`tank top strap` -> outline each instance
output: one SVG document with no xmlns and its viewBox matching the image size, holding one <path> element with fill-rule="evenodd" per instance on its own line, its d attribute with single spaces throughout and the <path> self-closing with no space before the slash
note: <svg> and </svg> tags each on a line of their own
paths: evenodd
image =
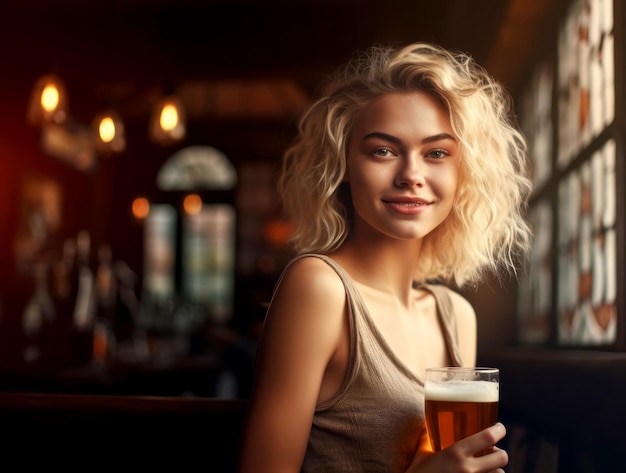
<svg viewBox="0 0 626 473">
<path fill-rule="evenodd" d="M 456 320 L 453 309 L 452 302 L 448 293 L 448 289 L 444 286 L 435 284 L 424 284 L 419 286 L 429 291 L 435 297 L 439 319 L 446 344 L 450 360 L 453 366 L 463 366 L 458 347 L 458 332 Z"/>
<path fill-rule="evenodd" d="M 313 257 L 322 260 L 334 270 L 342 282 L 345 289 L 346 297 L 350 343 L 350 352 L 349 356 L 347 374 L 343 384 L 342 390 L 353 381 L 361 360 L 356 356 L 360 331 L 357 327 L 361 325 L 358 315 L 364 313 L 366 310 L 364 303 L 352 279 L 345 269 L 331 258 L 323 254 L 309 253 L 305 253 L 296 256 L 290 261 L 284 269 L 277 283 L 278 285 L 283 277 L 288 267 L 301 259 L 308 257 Z"/>
</svg>

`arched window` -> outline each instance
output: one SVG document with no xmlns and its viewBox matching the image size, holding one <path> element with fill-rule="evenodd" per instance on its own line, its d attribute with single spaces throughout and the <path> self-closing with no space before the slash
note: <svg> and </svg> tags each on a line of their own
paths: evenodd
<svg viewBox="0 0 626 473">
<path fill-rule="evenodd" d="M 148 301 L 144 314 L 144 323 L 169 329 L 190 330 L 207 321 L 222 322 L 232 318 L 235 274 L 235 230 L 236 213 L 233 204 L 216 197 L 233 190 L 237 182 L 236 169 L 224 153 L 210 146 L 190 146 L 175 153 L 164 163 L 157 175 L 157 188 L 167 193 L 171 192 L 180 196 L 179 205 L 173 205 L 170 198 L 167 203 L 153 203 L 145 223 L 145 235 L 144 300 Z"/>
<path fill-rule="evenodd" d="M 237 180 L 236 170 L 225 154 L 211 146 L 189 146 L 175 153 L 164 163 L 157 176 L 157 185 L 161 190 L 168 191 L 230 190 L 235 187 Z"/>
</svg>

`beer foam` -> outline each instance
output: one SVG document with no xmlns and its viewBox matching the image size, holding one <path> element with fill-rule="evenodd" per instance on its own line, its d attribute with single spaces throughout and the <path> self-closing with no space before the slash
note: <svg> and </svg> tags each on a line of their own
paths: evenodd
<svg viewBox="0 0 626 473">
<path fill-rule="evenodd" d="M 457 402 L 467 401 L 472 402 L 498 402 L 499 398 L 499 387 L 498 383 L 487 381 L 468 381 L 456 380 L 443 383 L 426 381 L 425 390 L 425 396 L 426 400 L 450 401 Z"/>
</svg>

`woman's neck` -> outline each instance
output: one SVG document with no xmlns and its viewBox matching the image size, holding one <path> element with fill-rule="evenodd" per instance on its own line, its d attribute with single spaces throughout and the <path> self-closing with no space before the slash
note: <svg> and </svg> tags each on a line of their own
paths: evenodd
<svg viewBox="0 0 626 473">
<path fill-rule="evenodd" d="M 345 268 L 356 282 L 374 289 L 394 295 L 400 303 L 408 305 L 412 298 L 414 281 L 421 247 L 421 241 L 408 241 L 390 240 L 383 244 L 372 245 L 371 242 L 364 242 L 357 239 L 350 239 L 344 243 L 340 249 L 329 255 Z"/>
</svg>

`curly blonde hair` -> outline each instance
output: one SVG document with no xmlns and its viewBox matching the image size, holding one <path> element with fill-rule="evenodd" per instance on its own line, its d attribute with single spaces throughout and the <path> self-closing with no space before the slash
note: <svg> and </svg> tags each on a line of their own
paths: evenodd
<svg viewBox="0 0 626 473">
<path fill-rule="evenodd" d="M 354 126 L 363 111 L 373 99 L 394 92 L 423 91 L 438 99 L 449 113 L 451 125 L 459 141 L 460 170 L 459 183 L 453 209 L 444 222 L 424 238 L 416 278 L 421 281 L 436 279 L 461 286 L 481 279 L 486 269 L 498 274 L 502 268 L 515 272 L 521 258 L 530 248 L 531 233 L 525 214 L 531 187 L 527 174 L 526 143 L 511 119 L 511 99 L 502 86 L 495 81 L 468 55 L 449 51 L 428 43 L 415 43 L 399 49 L 376 46 L 356 55 L 328 83 L 323 94 L 300 119 L 297 138 L 285 154 L 278 186 L 286 214 L 293 224 L 292 242 L 297 253 L 331 253 L 342 244 L 351 230 L 350 216 L 354 210 L 348 192 L 342 192 L 348 144 Z"/>
</svg>

